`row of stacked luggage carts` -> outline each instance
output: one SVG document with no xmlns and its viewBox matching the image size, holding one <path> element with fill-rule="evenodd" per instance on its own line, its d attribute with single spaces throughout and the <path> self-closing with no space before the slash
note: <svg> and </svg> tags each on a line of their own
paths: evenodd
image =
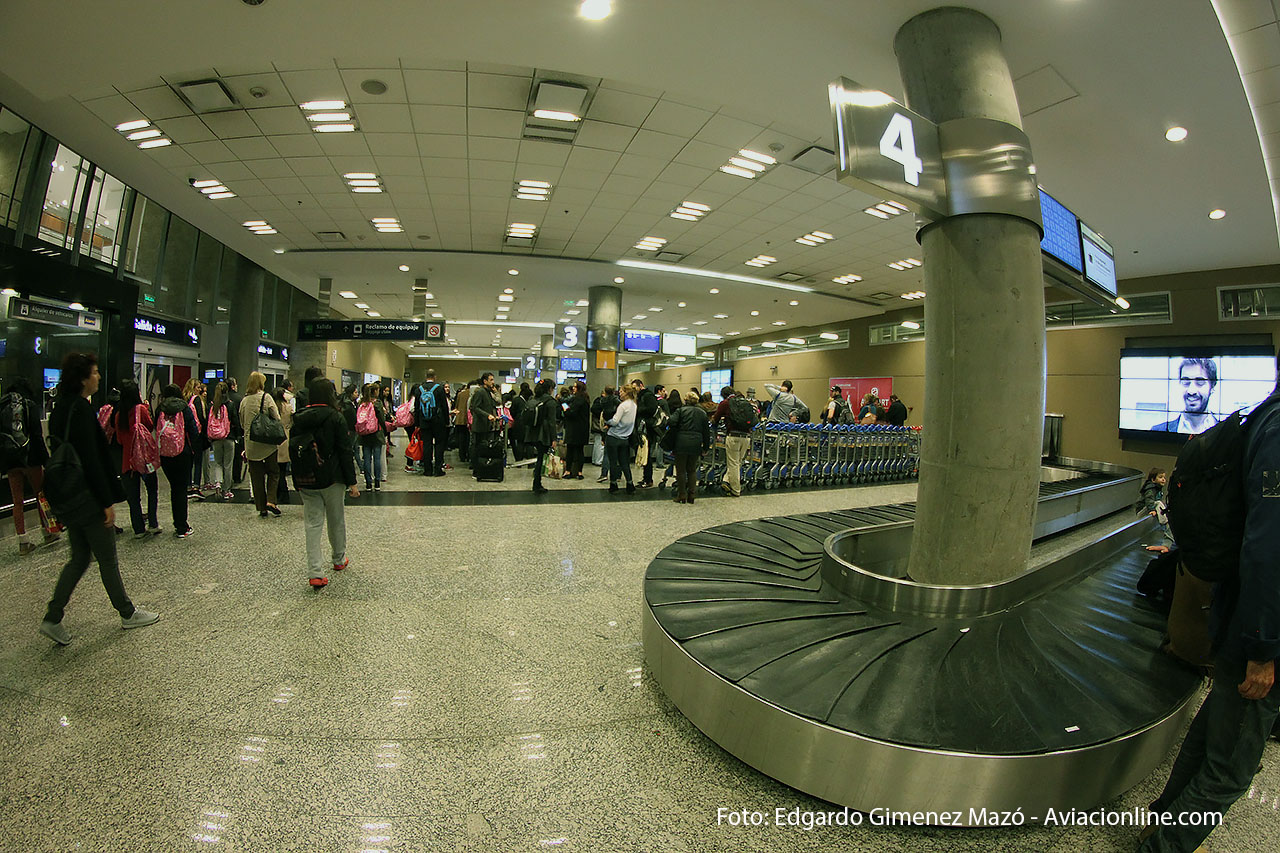
<svg viewBox="0 0 1280 853">
<path fill-rule="evenodd" d="M 750 447 L 742 466 L 741 478 L 743 489 L 769 489 L 787 487 L 880 483 L 915 479 L 918 475 L 921 433 L 920 427 L 901 427 L 879 424 L 867 425 L 802 424 L 763 422 L 752 431 Z M 712 446 L 702 458 L 697 475 L 702 489 L 717 488 L 726 476 L 727 463 L 724 432 L 717 432 Z"/>
</svg>

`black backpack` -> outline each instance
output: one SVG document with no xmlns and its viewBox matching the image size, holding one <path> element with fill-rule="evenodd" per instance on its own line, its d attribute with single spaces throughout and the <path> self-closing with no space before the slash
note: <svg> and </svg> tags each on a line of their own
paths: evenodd
<svg viewBox="0 0 1280 853">
<path fill-rule="evenodd" d="M 17 392 L 10 392 L 0 399 L 0 457 L 5 469 L 16 467 L 26 467 L 30 440 L 26 427 L 27 399 Z"/>
<path fill-rule="evenodd" d="M 294 482 L 295 489 L 322 489 L 330 486 L 336 481 L 330 457 L 326 455 L 319 442 L 315 430 L 295 430 L 289 435 L 289 447 L 290 469 Z"/>
<path fill-rule="evenodd" d="M 1167 517 L 1184 566 L 1196 577 L 1211 583 L 1217 583 L 1234 578 L 1238 574 L 1240 552 L 1244 536 L 1246 510 L 1245 457 L 1250 425 L 1280 399 L 1273 396 L 1245 417 L 1238 411 L 1200 435 L 1192 437 L 1179 453 L 1168 483 Z"/>
<path fill-rule="evenodd" d="M 104 511 L 90 490 L 79 453 L 68 439 L 74 415 L 74 406 L 79 405 L 77 400 L 68 405 L 66 429 L 45 466 L 44 493 L 58 519 L 67 527 L 85 527 L 103 521 Z"/>
<path fill-rule="evenodd" d="M 836 398 L 835 424 L 851 424 L 856 422 L 849 402 L 843 398 Z"/>
<path fill-rule="evenodd" d="M 540 415 L 541 403 L 536 399 L 527 401 L 525 407 L 520 413 L 520 425 L 523 430 L 527 434 L 537 429 L 540 421 Z"/>
<path fill-rule="evenodd" d="M 755 406 L 745 398 L 739 395 L 733 395 L 728 402 L 728 417 L 729 425 L 735 432 L 749 432 L 759 423 L 759 414 Z"/>
</svg>

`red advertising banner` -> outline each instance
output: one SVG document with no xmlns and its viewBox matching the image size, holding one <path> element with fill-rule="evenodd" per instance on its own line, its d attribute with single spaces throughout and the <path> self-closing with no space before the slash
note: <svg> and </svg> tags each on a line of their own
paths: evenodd
<svg viewBox="0 0 1280 853">
<path fill-rule="evenodd" d="M 829 387 L 839 387 L 856 415 L 860 407 L 863 398 L 867 393 L 875 394 L 881 401 L 886 401 L 883 405 L 887 406 L 887 399 L 892 392 L 893 377 L 831 377 Z"/>
</svg>

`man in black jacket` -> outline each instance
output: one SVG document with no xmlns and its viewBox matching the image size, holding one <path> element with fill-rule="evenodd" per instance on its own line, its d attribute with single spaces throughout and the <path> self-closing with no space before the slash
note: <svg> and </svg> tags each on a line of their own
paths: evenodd
<svg viewBox="0 0 1280 853">
<path fill-rule="evenodd" d="M 226 380 L 228 388 L 227 407 L 231 430 L 230 436 L 235 444 L 235 449 L 233 463 L 233 480 L 237 485 L 243 480 L 244 468 L 243 452 L 244 448 L 244 434 L 239 414 L 240 405 L 244 395 L 238 392 L 238 384 L 236 378 L 232 377 Z"/>
<path fill-rule="evenodd" d="M 424 382 L 415 390 L 415 418 L 423 445 L 423 473 L 427 476 L 445 476 L 444 458 L 449 432 L 449 400 L 442 383 L 437 382 L 435 369 L 428 369 Z M 427 394 L 432 399 L 433 405 L 426 404 Z M 428 417 L 428 407 L 431 411 Z"/>
<path fill-rule="evenodd" d="M 659 408 L 655 394 L 646 388 L 642 380 L 636 378 L 632 383 L 636 390 L 637 410 L 636 417 L 638 430 L 642 430 L 641 435 L 648 441 L 648 457 L 643 469 L 643 477 L 639 485 L 642 489 L 654 486 L 652 477 L 655 457 L 657 454 L 655 417 Z"/>
</svg>

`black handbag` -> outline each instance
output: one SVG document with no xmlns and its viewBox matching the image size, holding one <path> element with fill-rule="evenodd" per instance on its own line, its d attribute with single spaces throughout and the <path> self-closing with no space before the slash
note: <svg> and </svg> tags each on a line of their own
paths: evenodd
<svg viewBox="0 0 1280 853">
<path fill-rule="evenodd" d="M 62 440 L 52 453 L 45 467 L 44 493 L 57 518 L 66 526 L 80 528 L 103 522 L 105 515 L 103 507 L 99 505 L 89 488 L 80 456 L 69 440 L 73 411 L 68 411 L 67 426 Z"/>
<path fill-rule="evenodd" d="M 260 409 L 251 423 L 249 433 L 249 439 L 255 442 L 277 446 L 285 442 L 287 437 L 282 421 L 271 417 L 264 411 L 266 394 L 264 390 L 260 405 Z"/>
</svg>

